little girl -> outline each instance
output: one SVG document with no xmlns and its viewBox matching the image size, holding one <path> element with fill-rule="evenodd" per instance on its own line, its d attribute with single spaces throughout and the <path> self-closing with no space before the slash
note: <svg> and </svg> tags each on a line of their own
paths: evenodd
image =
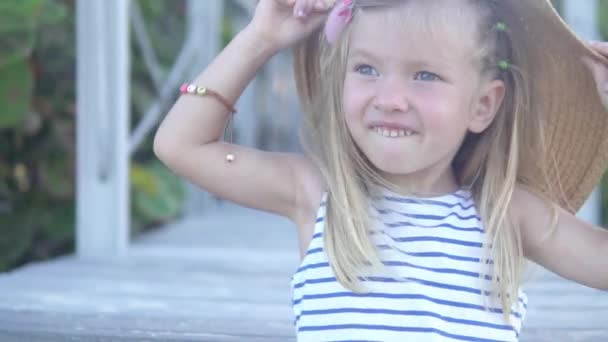
<svg viewBox="0 0 608 342">
<path fill-rule="evenodd" d="M 328 1 L 302 0 L 259 0 L 253 20 L 191 84 L 183 85 L 182 94 L 156 133 L 154 148 L 158 157 L 176 173 L 227 200 L 290 218 L 297 227 L 302 262 L 292 278 L 296 333 L 299 341 L 518 341 L 527 306 L 527 297 L 520 287 L 526 259 L 531 260 L 577 283 L 600 289 L 608 289 L 608 233 L 573 217 L 608 165 L 608 115 L 602 104 L 608 104 L 607 45 L 602 43 L 586 46 L 569 31 L 547 0 L 353 0 Z M 294 44 L 296 78 L 304 113 L 301 138 L 306 154 L 269 153 L 220 141 L 226 122 L 235 111 L 233 104 L 261 66 L 275 53 Z"/>
</svg>

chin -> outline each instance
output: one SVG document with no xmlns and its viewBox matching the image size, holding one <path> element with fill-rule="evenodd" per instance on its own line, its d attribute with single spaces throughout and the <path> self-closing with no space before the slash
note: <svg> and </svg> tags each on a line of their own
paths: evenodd
<svg viewBox="0 0 608 342">
<path fill-rule="evenodd" d="M 382 156 L 376 155 L 373 158 L 368 158 L 375 168 L 379 170 L 380 172 L 397 175 L 400 174 L 408 174 L 416 171 L 416 164 L 409 161 L 403 156 L 396 157 L 394 156 L 386 155 Z"/>
</svg>

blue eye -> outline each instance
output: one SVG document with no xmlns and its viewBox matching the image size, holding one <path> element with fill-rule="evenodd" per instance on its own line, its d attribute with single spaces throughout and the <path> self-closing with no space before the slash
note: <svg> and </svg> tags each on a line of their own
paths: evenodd
<svg viewBox="0 0 608 342">
<path fill-rule="evenodd" d="M 355 71 L 356 71 L 364 75 L 373 76 L 378 76 L 379 74 L 376 69 L 369 65 L 366 64 L 362 64 L 355 67 Z"/>
<path fill-rule="evenodd" d="M 431 72 L 426 71 L 422 71 L 417 73 L 415 78 L 418 79 L 418 77 L 416 76 L 423 75 L 428 77 L 423 77 L 419 80 L 426 81 L 430 81 L 441 80 L 441 77 Z"/>
</svg>

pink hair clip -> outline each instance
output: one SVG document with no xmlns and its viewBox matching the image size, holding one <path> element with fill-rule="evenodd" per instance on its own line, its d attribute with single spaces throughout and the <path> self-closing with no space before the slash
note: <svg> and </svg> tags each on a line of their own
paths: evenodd
<svg viewBox="0 0 608 342">
<path fill-rule="evenodd" d="M 328 17 L 325 27 L 325 34 L 327 39 L 329 43 L 333 45 L 338 39 L 345 28 L 350 22 L 352 20 L 354 3 L 353 0 L 342 0 L 344 1 L 339 1 L 337 5 L 333 8 Z"/>
</svg>

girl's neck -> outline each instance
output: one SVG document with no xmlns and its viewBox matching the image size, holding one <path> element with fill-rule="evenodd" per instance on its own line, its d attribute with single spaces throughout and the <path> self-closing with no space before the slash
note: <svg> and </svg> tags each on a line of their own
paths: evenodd
<svg viewBox="0 0 608 342">
<path fill-rule="evenodd" d="M 453 171 L 451 167 L 449 167 L 441 173 L 434 173 L 427 170 L 417 172 L 410 174 L 392 174 L 384 173 L 383 176 L 390 182 L 396 185 L 398 192 L 405 195 L 410 194 L 427 195 L 432 196 L 452 193 L 460 188 Z"/>
</svg>

